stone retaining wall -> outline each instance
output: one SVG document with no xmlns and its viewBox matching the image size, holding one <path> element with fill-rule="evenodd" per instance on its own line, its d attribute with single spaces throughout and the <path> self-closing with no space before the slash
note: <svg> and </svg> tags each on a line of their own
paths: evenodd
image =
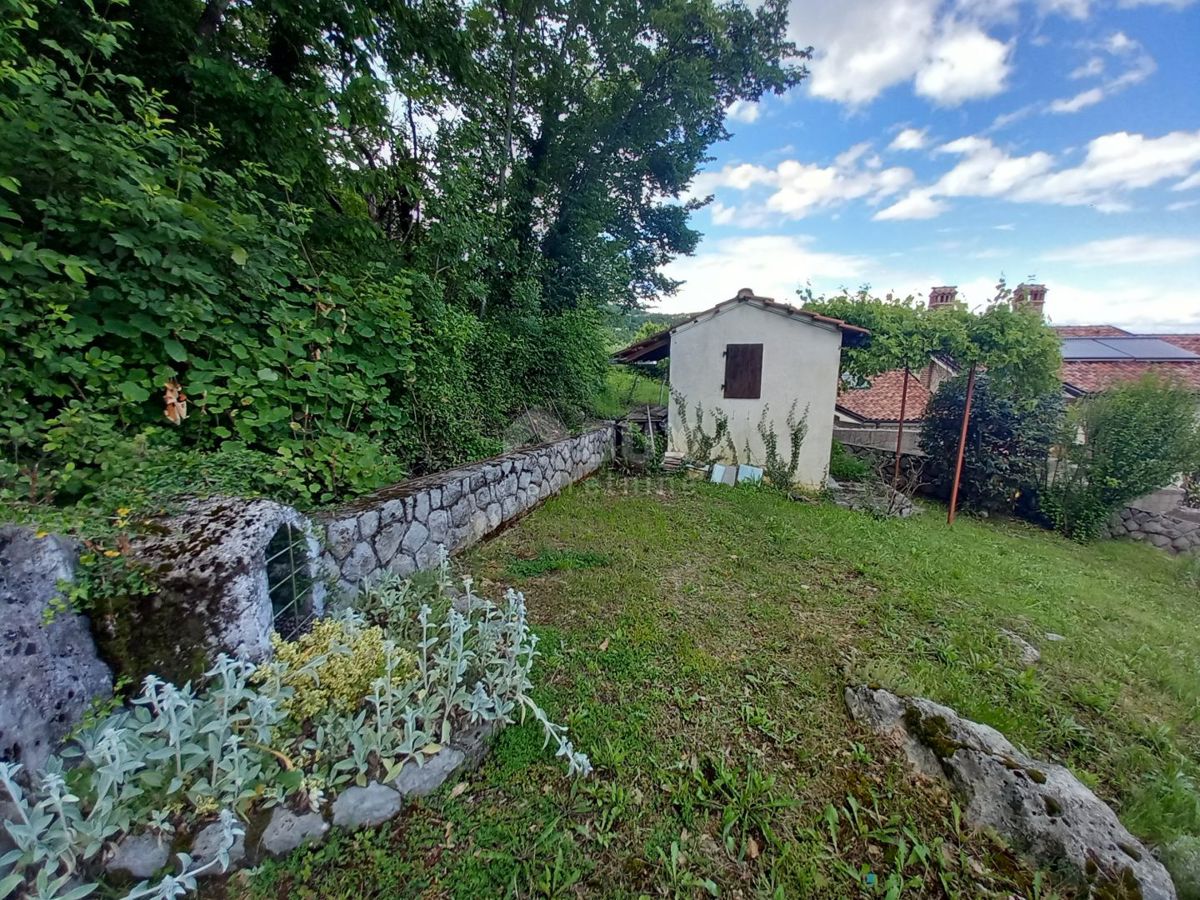
<svg viewBox="0 0 1200 900">
<path fill-rule="evenodd" d="M 1127 507 L 1114 515 L 1108 524 L 1106 536 L 1114 538 L 1124 537 L 1146 542 L 1174 554 L 1194 552 L 1200 549 L 1200 509 L 1181 507 L 1164 512 L 1155 512 L 1134 507 Z"/>
<path fill-rule="evenodd" d="M 613 427 L 605 426 L 574 437 L 536 447 L 526 448 L 470 465 L 388 487 L 323 516 L 326 549 L 323 558 L 325 573 L 336 579 L 342 591 L 353 593 L 362 582 L 387 570 L 402 576 L 436 565 L 439 545 L 451 553 L 472 545 L 523 514 L 562 488 L 591 474 L 612 457 Z"/>
</svg>

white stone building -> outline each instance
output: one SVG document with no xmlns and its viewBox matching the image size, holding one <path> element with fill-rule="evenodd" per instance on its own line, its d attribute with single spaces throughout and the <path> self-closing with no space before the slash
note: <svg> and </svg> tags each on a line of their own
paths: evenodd
<svg viewBox="0 0 1200 900">
<path fill-rule="evenodd" d="M 706 410 L 705 430 L 712 432 L 711 411 L 720 409 L 728 417 L 730 437 L 741 463 L 747 463 L 744 447 L 750 447 L 750 464 L 762 465 L 765 450 L 758 427 L 764 411 L 779 440 L 779 453 L 786 459 L 790 452 L 787 417 L 794 404 L 798 417 L 807 410 L 807 434 L 801 446 L 795 483 L 808 486 L 822 486 L 827 472 L 843 342 L 866 340 L 867 331 L 833 318 L 798 309 L 743 289 L 734 297 L 675 326 L 625 348 L 615 356 L 618 362 L 635 363 L 670 358 L 670 383 L 673 393 L 686 398 L 689 420 L 698 403 Z M 669 415 L 670 449 L 681 453 L 687 449 L 677 403 L 671 402 Z M 723 459 L 733 456 L 726 444 L 717 449 Z"/>
</svg>

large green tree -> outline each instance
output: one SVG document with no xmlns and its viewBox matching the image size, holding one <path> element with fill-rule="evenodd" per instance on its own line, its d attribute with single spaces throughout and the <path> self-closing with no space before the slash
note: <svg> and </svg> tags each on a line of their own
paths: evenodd
<svg viewBox="0 0 1200 900">
<path fill-rule="evenodd" d="M 0 319 L 7 449 L 0 485 L 34 497 L 77 498 L 108 471 L 122 483 L 127 461 L 232 448 L 277 457 L 301 493 L 322 500 L 371 486 L 401 468 L 417 472 L 493 451 L 505 417 L 532 403 L 552 404 L 567 418 L 580 414 L 603 379 L 609 313 L 672 288 L 658 268 L 696 245 L 683 195 L 714 141 L 722 139 L 727 105 L 785 89 L 803 77 L 803 54 L 785 40 L 785 4 L 671 0 L 608 4 L 539 0 L 142 0 L 97 6 L 85 0 L 0 0 L 0 146 Z M 176 389 L 190 396 L 190 418 L 163 422 L 163 404 Z"/>
<path fill-rule="evenodd" d="M 946 357 L 964 369 L 976 365 L 987 370 L 992 390 L 1017 402 L 1034 405 L 1056 386 L 1061 360 L 1058 337 L 1034 311 L 1012 307 L 1011 292 L 1001 279 L 995 298 L 977 313 L 960 304 L 945 308 L 930 309 L 912 299 L 878 299 L 866 291 L 829 298 L 809 298 L 804 307 L 870 329 L 871 337 L 864 345 L 845 349 L 843 370 L 851 381 L 861 383 L 882 372 L 903 367 L 922 368 L 934 354 Z"/>
</svg>

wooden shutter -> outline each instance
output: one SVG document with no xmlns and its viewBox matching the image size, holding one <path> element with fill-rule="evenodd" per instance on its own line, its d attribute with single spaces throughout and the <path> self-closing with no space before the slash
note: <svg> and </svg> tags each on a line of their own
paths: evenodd
<svg viewBox="0 0 1200 900">
<path fill-rule="evenodd" d="M 725 357 L 725 370 L 724 397 L 732 399 L 758 399 L 761 395 L 763 344 L 730 344 L 726 346 Z"/>
</svg>

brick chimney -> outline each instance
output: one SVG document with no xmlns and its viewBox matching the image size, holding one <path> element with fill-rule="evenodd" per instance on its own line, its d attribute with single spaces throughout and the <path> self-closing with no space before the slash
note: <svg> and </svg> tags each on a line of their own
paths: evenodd
<svg viewBox="0 0 1200 900">
<path fill-rule="evenodd" d="M 956 303 L 957 286 L 935 286 L 930 289 L 928 300 L 928 307 L 930 310 L 954 306 Z"/>
<path fill-rule="evenodd" d="M 1016 287 L 1013 294 L 1012 305 L 1014 310 L 1029 308 L 1036 312 L 1040 317 L 1044 317 L 1044 307 L 1047 290 L 1046 285 L 1022 283 Z"/>
</svg>

